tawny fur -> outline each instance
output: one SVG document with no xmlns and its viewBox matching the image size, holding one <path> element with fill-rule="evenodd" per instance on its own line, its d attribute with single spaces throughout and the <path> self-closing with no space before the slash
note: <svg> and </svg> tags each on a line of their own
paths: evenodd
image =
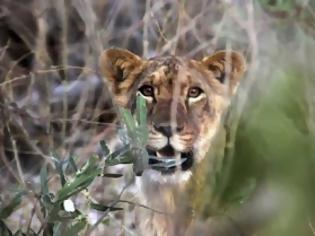
<svg viewBox="0 0 315 236">
<path fill-rule="evenodd" d="M 130 109 L 134 108 L 136 96 L 143 96 L 147 102 L 149 138 L 147 147 L 160 154 L 165 146 L 171 146 L 175 154 L 192 153 L 193 165 L 184 171 L 179 169 L 171 174 L 166 174 L 150 169 L 145 170 L 143 174 L 137 181 L 139 192 L 140 203 L 145 205 L 154 210 L 140 209 L 140 231 L 142 235 L 162 236 L 184 235 L 186 230 L 194 216 L 193 206 L 189 204 L 189 195 L 188 190 L 189 182 L 195 178 L 198 167 L 204 159 L 220 126 L 222 118 L 230 103 L 231 99 L 246 68 L 245 61 L 239 53 L 221 51 L 200 61 L 186 59 L 173 56 L 162 57 L 146 60 L 126 50 L 118 49 L 109 49 L 102 54 L 100 64 L 101 70 L 112 91 L 115 102 L 119 105 Z M 166 124 L 173 129 L 170 135 L 158 128 Z M 149 89 L 150 89 L 143 92 L 142 88 Z"/>
</svg>

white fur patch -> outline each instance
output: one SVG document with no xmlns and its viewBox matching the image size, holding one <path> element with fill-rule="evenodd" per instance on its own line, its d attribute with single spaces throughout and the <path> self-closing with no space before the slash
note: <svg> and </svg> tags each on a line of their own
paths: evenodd
<svg viewBox="0 0 315 236">
<path fill-rule="evenodd" d="M 178 184 L 186 182 L 189 180 L 192 174 L 190 170 L 184 171 L 180 171 L 173 173 L 175 174 L 164 175 L 160 172 L 152 169 L 146 169 L 143 173 L 141 179 L 146 182 L 151 182 L 163 184 Z"/>
<path fill-rule="evenodd" d="M 201 94 L 201 95 L 195 98 L 191 97 L 189 97 L 188 101 L 189 105 L 190 105 L 199 101 L 205 98 L 206 98 L 206 94 L 204 93 Z"/>
<path fill-rule="evenodd" d="M 150 147 L 158 150 L 161 149 L 167 145 L 168 141 L 167 137 L 159 133 L 154 133 L 154 134 L 150 132 L 149 135 L 148 141 L 147 145 Z"/>
<path fill-rule="evenodd" d="M 174 135 L 170 138 L 170 143 L 175 150 L 181 152 L 185 152 L 187 148 L 186 149 L 185 142 L 182 142 L 180 138 L 180 135 L 176 134 Z"/>
</svg>

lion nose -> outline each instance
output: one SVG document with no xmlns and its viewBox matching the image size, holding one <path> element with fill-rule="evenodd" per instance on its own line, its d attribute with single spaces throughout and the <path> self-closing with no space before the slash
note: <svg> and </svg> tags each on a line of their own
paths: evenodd
<svg viewBox="0 0 315 236">
<path fill-rule="evenodd" d="M 167 137 L 171 137 L 173 133 L 173 131 L 180 132 L 183 130 L 183 126 L 178 125 L 175 127 L 173 127 L 167 124 L 163 125 L 165 124 L 155 124 L 153 125 L 155 129 L 155 130 L 161 133 Z"/>
</svg>

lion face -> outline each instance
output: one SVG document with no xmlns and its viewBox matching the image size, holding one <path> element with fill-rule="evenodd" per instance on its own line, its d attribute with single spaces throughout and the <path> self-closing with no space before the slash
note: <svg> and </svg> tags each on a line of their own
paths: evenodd
<svg viewBox="0 0 315 236">
<path fill-rule="evenodd" d="M 239 81 L 245 70 L 245 61 L 241 55 L 236 52 L 221 51 L 200 61 L 186 59 L 173 56 L 162 57 L 145 60 L 126 50 L 118 49 L 108 49 L 101 55 L 101 71 L 110 84 L 115 102 L 119 105 L 133 110 L 135 106 L 136 96 L 141 96 L 146 100 L 148 113 L 148 123 L 149 137 L 147 147 L 148 153 L 159 158 L 175 158 L 184 160 L 179 168 L 183 171 L 189 170 L 195 163 L 203 159 L 220 124 L 220 120 L 229 103 L 230 99 L 237 87 Z M 175 172 L 176 167 L 162 173 L 169 174 Z"/>
</svg>

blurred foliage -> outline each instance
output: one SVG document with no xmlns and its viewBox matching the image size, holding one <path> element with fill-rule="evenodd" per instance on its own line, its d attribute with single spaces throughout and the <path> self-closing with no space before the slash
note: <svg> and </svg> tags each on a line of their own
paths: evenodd
<svg viewBox="0 0 315 236">
<path fill-rule="evenodd" d="M 287 11 L 292 11 L 298 2 L 302 2 L 303 1 L 295 0 L 259 0 L 259 3 L 264 7 L 268 9 L 276 10 Z"/>
<path fill-rule="evenodd" d="M 315 89 L 310 87 L 313 83 L 313 63 L 315 59 L 313 42 L 309 48 L 303 46 L 306 41 L 315 41 L 315 0 L 260 0 L 253 1 L 258 18 L 258 4 L 263 10 L 263 17 L 256 22 L 259 51 L 258 59 L 263 58 L 260 65 L 277 65 L 273 67 L 259 68 L 255 75 L 257 82 L 253 85 L 236 130 L 234 144 L 228 143 L 232 156 L 227 158 L 222 150 L 216 153 L 220 158 L 210 163 L 218 167 L 209 176 L 200 171 L 205 183 L 195 186 L 197 205 L 203 206 L 201 213 L 208 216 L 224 214 L 236 220 L 242 226 L 250 228 L 250 224 L 256 220 L 259 230 L 258 235 L 278 236 L 283 235 L 314 235 L 315 221 L 315 191 L 313 187 L 315 181 L 314 170 L 315 137 L 311 125 L 315 118 L 310 109 L 313 104 L 308 101 L 315 95 Z M 118 212 L 125 209 L 114 200 L 107 204 L 94 200 L 90 193 L 90 188 L 99 177 L 119 178 L 125 175 L 108 172 L 104 167 L 115 166 L 119 164 L 131 164 L 135 174 L 140 175 L 145 168 L 153 168 L 161 170 L 172 167 L 177 163 L 173 159 L 155 160 L 154 164 L 148 163 L 151 158 L 144 148 L 148 135 L 146 128 L 146 110 L 144 101 L 139 96 L 135 113 L 125 109 L 118 110 L 122 125 L 118 133 L 123 146 L 110 153 L 106 140 L 100 141 L 100 155 L 93 155 L 79 165 L 75 154 L 61 155 L 59 150 L 53 150 L 51 160 L 54 165 L 49 166 L 43 165 L 40 172 L 40 190 L 21 186 L 17 189 L 9 188 L 10 198 L 4 197 L 5 191 L 1 192 L 0 217 L 0 235 L 76 235 L 87 232 L 96 225 L 88 224 L 85 207 L 75 206 L 74 211 L 65 209 L 66 200 L 74 201 L 79 196 L 83 198 L 88 210 L 94 209 L 102 214 L 97 224 L 107 225 L 108 221 L 105 217 L 108 212 Z M 223 12 L 231 13 L 230 9 L 222 3 L 215 5 L 195 4 L 184 1 L 186 5 L 195 6 L 197 12 L 209 8 L 217 10 L 202 26 L 202 17 L 193 17 L 193 7 L 184 12 L 172 12 L 172 4 L 160 6 L 145 15 L 152 15 L 155 29 L 162 30 L 161 36 L 155 32 L 148 36 L 151 47 L 147 54 L 151 55 L 158 48 L 162 54 L 171 51 L 172 45 L 177 45 L 179 53 L 185 53 L 185 47 L 190 48 L 190 56 L 222 46 L 221 40 L 215 47 L 211 37 L 217 33 L 219 38 L 223 35 L 243 45 L 250 43 L 243 38 L 244 29 L 240 30 L 241 36 L 233 31 L 236 27 L 232 24 L 220 33 L 220 22 L 226 20 Z M 108 21 L 100 31 L 107 29 L 108 46 L 123 46 L 137 52 L 141 53 L 143 35 L 139 27 L 143 27 L 139 9 L 119 12 L 117 0 L 114 7 L 107 12 L 110 18 L 118 19 L 117 22 Z M 35 197 L 40 205 L 44 222 L 36 233 L 32 228 L 15 230 L 7 226 L 7 219 L 22 208 L 23 202 Z M 69 33 L 69 42 L 83 39 L 85 23 L 90 26 L 87 40 L 82 43 L 94 49 L 93 61 L 100 51 L 97 30 L 92 27 L 94 18 L 86 12 L 80 12 L 82 19 L 78 21 L 78 12 L 68 22 L 70 31 L 79 29 L 79 33 Z M 26 25 L 16 24 L 8 18 L 0 15 L 2 24 L 14 25 L 13 29 L 6 29 L 13 37 L 13 44 L 8 45 L 14 56 L 19 57 L 25 40 L 27 48 L 26 52 L 31 52 L 35 46 L 35 37 L 18 37 L 19 31 L 29 36 Z M 62 23 L 52 18 L 53 25 L 49 26 L 48 45 L 52 59 L 57 61 L 54 66 L 61 64 L 66 45 L 60 45 L 61 31 L 59 26 Z M 0 112 L 0 128 L 10 122 L 1 122 L 7 116 L 11 122 L 15 116 L 8 116 L 12 111 L 23 114 L 18 121 L 31 120 L 40 131 L 40 119 L 35 120 L 11 101 L 3 95 L 7 87 L 3 86 L 0 90 L 1 109 L 6 105 L 5 100 L 10 101 L 8 107 Z M 74 46 L 70 51 L 76 52 L 70 55 L 78 62 L 77 66 L 82 66 L 84 52 L 91 49 L 79 50 Z M 186 28 L 175 30 L 178 22 L 177 13 L 184 27 L 192 25 L 193 33 Z M 34 58 L 22 62 L 23 71 L 32 67 Z M 53 191 L 49 186 L 49 182 L 56 177 L 60 183 Z M 56 74 L 47 75 L 56 84 L 61 84 L 61 80 Z M 78 74 L 73 72 L 64 77 L 77 80 Z M 38 133 L 32 132 L 30 136 L 25 135 L 24 130 L 18 135 L 28 139 Z M 17 91 L 18 97 L 31 89 L 27 87 Z M 45 88 L 42 92 L 46 100 L 48 85 L 37 84 Z M 19 4 L 14 3 L 8 10 L 17 9 Z M 9 135 L 0 130 L 0 139 Z M 40 109 L 46 111 L 46 104 L 39 104 Z M 247 218 L 243 218 L 248 209 L 252 210 Z M 180 30 L 184 31 L 181 39 L 177 34 Z M 64 75 L 68 71 L 63 69 L 59 73 Z M 52 148 L 47 141 L 44 148 Z M 302 53 L 304 61 L 298 63 Z M 29 78 L 27 85 L 35 83 Z M 23 19 L 29 19 L 30 11 Z M 135 18 L 130 12 L 138 12 Z M 260 25 L 261 21 L 272 23 Z M 59 128 L 60 123 L 51 123 Z M 137 23 L 131 26 L 129 20 Z M 32 105 L 32 112 L 38 111 Z M 43 126 L 43 130 L 50 131 L 47 127 Z M 64 97 L 58 93 L 55 97 Z M 69 99 L 78 100 L 69 95 Z M 19 126 L 15 124 L 14 128 L 18 130 Z M 210 27 L 208 22 L 215 22 Z M 269 29 L 259 32 L 264 27 Z M 233 23 L 235 15 L 231 14 Z M 266 194 L 271 190 L 273 195 Z M 71 12 L 76 12 L 73 6 Z M 88 12 L 89 8 L 82 8 Z M 1 50 L 1 59 L 4 54 Z"/>
<path fill-rule="evenodd" d="M 308 112 L 306 85 L 309 78 L 294 65 L 290 68 L 280 68 L 274 72 L 270 80 L 270 84 L 263 86 L 263 96 L 256 96 L 248 105 L 243 114 L 237 131 L 232 170 L 227 187 L 220 199 L 221 206 L 227 212 L 233 212 L 257 197 L 256 193 L 263 189 L 267 192 L 269 188 L 273 191 L 275 198 L 270 197 L 267 201 L 273 206 L 274 215 L 267 220 L 269 226 L 264 228 L 259 235 L 312 235 L 311 225 L 314 220 L 314 206 L 315 193 L 313 185 L 315 179 L 314 144 L 314 137 L 310 130 L 308 120 L 312 118 Z M 256 208 L 256 214 L 264 214 L 264 205 L 262 201 Z M 261 192 L 259 197 L 264 197 Z M 263 226 L 267 222 L 261 222 Z"/>
<path fill-rule="evenodd" d="M 38 199 L 41 206 L 45 222 L 38 233 L 32 231 L 32 235 L 41 235 L 43 229 L 45 235 L 51 234 L 55 236 L 70 235 L 77 235 L 81 232 L 88 232 L 88 224 L 85 213 L 75 207 L 71 199 L 75 199 L 76 195 L 86 192 L 85 195 L 89 195 L 88 189 L 96 178 L 100 176 L 110 178 L 118 178 L 124 175 L 118 174 L 108 173 L 104 171 L 106 167 L 122 164 L 132 164 L 134 173 L 140 175 L 144 169 L 149 167 L 162 169 L 172 167 L 177 164 L 175 159 L 166 159 L 155 164 L 149 165 L 149 157 L 145 147 L 148 134 L 147 128 L 145 99 L 138 95 L 134 115 L 129 110 L 121 108 L 120 112 L 122 119 L 120 134 L 119 138 L 122 140 L 123 146 L 111 153 L 104 139 L 100 142 L 101 152 L 101 156 L 94 155 L 89 158 L 79 170 L 72 154 L 67 160 L 52 152 L 52 158 L 54 162 L 56 171 L 60 180 L 60 187 L 56 193 L 51 192 L 48 187 L 49 177 L 49 173 L 46 165 L 43 166 L 40 172 L 40 178 L 41 190 L 38 194 Z M 114 206 L 118 203 L 119 199 L 115 200 L 109 205 L 98 203 L 87 197 L 86 202 L 90 208 L 105 213 L 96 223 L 94 227 L 101 222 L 108 212 L 124 210 L 123 208 Z M 27 193 L 21 192 L 14 196 L 12 200 L 6 205 L 0 206 L 0 220 L 5 219 L 11 215 L 21 203 L 21 198 Z M 3 235 L 25 235 L 22 231 L 18 231 L 14 234 L 10 230 L 2 220 L 0 225 Z M 72 205 L 68 210 L 66 206 L 68 204 Z M 33 229 L 29 229 L 28 234 Z"/>
<path fill-rule="evenodd" d="M 100 176 L 111 178 L 119 178 L 123 175 L 104 172 L 104 167 L 122 164 L 133 164 L 133 169 L 136 174 L 141 173 L 148 165 L 148 155 L 145 150 L 145 145 L 147 137 L 146 118 L 146 108 L 144 99 L 139 95 L 134 117 L 129 110 L 121 109 L 122 123 L 122 127 L 126 127 L 127 132 L 122 131 L 120 137 L 126 145 L 111 154 L 104 139 L 100 142 L 101 152 L 102 156 L 94 155 L 89 158 L 79 170 L 72 154 L 67 160 L 52 152 L 52 158 L 54 162 L 56 171 L 60 180 L 60 187 L 56 193 L 50 191 L 48 186 L 49 178 L 49 173 L 46 165 L 43 166 L 40 172 L 40 180 L 41 190 L 38 194 L 38 198 L 45 221 L 40 230 L 36 233 L 29 229 L 25 234 L 20 230 L 13 234 L 3 220 L 9 217 L 15 210 L 19 208 L 23 197 L 28 193 L 25 191 L 17 193 L 7 204 L 0 204 L 0 235 L 41 235 L 42 231 L 47 235 L 61 236 L 64 235 L 74 235 L 88 231 L 88 224 L 85 213 L 75 207 L 72 199 L 75 199 L 76 195 L 84 193 L 88 196 L 88 189 L 96 178 Z M 118 203 L 119 198 L 108 206 L 97 202 L 87 197 L 85 202 L 90 208 L 104 213 L 123 210 L 123 208 L 114 206 Z M 71 205 L 69 209 L 66 208 L 67 203 Z M 103 223 L 100 219 L 96 224 Z M 101 218 L 107 216 L 105 214 Z M 145 156 L 140 156 L 144 153 Z"/>
<path fill-rule="evenodd" d="M 21 202 L 21 200 L 23 196 L 25 193 L 21 192 L 19 192 L 12 198 L 10 202 L 5 205 L 6 204 L 1 205 L 0 212 L 0 218 L 1 220 L 5 219 L 9 216 L 10 216 L 13 211 L 14 211 L 16 207 L 18 207 Z"/>
</svg>

